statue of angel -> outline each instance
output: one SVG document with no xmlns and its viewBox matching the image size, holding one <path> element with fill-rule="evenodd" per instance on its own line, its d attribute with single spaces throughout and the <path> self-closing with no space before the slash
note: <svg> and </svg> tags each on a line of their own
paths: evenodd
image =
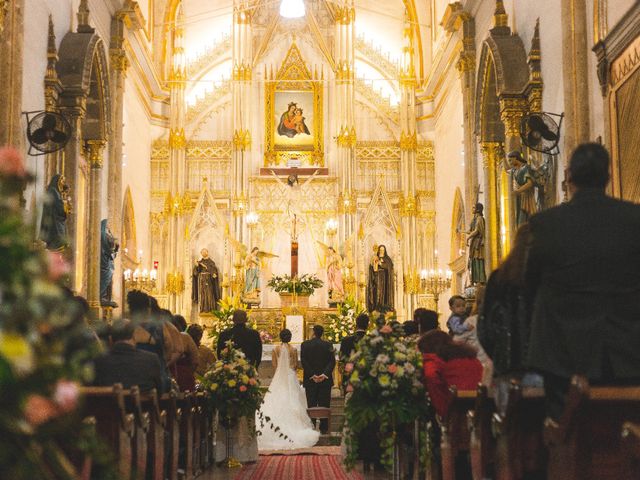
<svg viewBox="0 0 640 480">
<path fill-rule="evenodd" d="M 302 196 L 305 188 L 314 178 L 318 174 L 319 170 L 317 170 L 307 179 L 300 185 L 297 174 L 292 174 L 287 177 L 286 183 L 277 176 L 274 170 L 270 170 L 271 173 L 281 186 L 285 189 L 286 195 L 286 213 L 290 218 L 300 220 L 301 216 Z"/>
<path fill-rule="evenodd" d="M 256 246 L 249 252 L 247 247 L 230 236 L 228 237 L 236 252 L 239 258 L 243 259 L 242 267 L 244 267 L 245 275 L 243 294 L 243 299 L 258 299 L 260 291 L 260 273 L 261 261 L 266 258 L 276 258 L 278 255 L 259 250 Z"/>
<path fill-rule="evenodd" d="M 542 164 L 536 165 L 532 162 L 528 161 L 519 150 L 515 150 L 508 153 L 507 158 L 513 181 L 513 193 L 515 198 L 516 218 L 516 226 L 519 226 L 528 221 L 530 217 L 547 206 L 545 190 L 545 186 L 550 183 L 550 179 L 554 168 L 553 162 L 554 158 L 550 155 L 546 155 Z"/>
<path fill-rule="evenodd" d="M 329 303 L 336 303 L 342 301 L 344 298 L 343 273 L 342 275 L 343 260 L 340 254 L 332 247 L 328 246 L 318 240 L 318 243 L 325 253 L 328 291 Z"/>
</svg>

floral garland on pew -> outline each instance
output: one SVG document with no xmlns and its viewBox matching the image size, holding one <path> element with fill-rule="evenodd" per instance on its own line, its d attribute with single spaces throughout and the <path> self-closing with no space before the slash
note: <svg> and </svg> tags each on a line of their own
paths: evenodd
<svg viewBox="0 0 640 480">
<path fill-rule="evenodd" d="M 425 389 L 422 382 L 422 359 L 415 340 L 404 338 L 404 330 L 400 324 L 391 325 L 387 324 L 370 332 L 359 343 L 359 347 L 351 356 L 345 367 L 345 374 L 350 376 L 347 391 L 352 391 L 352 395 L 345 406 L 345 418 L 347 427 L 344 432 L 347 449 L 345 464 L 348 468 L 353 468 L 358 458 L 360 445 L 359 441 L 361 433 L 377 420 L 382 452 L 381 462 L 390 472 L 393 465 L 394 449 L 399 432 L 417 420 L 427 420 L 429 416 L 429 408 Z M 429 455 L 421 449 L 421 463 L 425 464 Z M 421 442 L 427 443 L 423 432 Z"/>
<path fill-rule="evenodd" d="M 98 350 L 90 347 L 95 338 L 84 323 L 81 308 L 60 288 L 71 270 L 62 253 L 48 251 L 33 242 L 34 226 L 25 224 L 21 201 L 22 191 L 31 178 L 26 171 L 20 154 L 12 148 L 0 148 L 0 460 L 3 478 L 15 480 L 39 479 L 56 480 L 70 480 L 79 478 L 78 468 L 71 462 L 71 457 L 92 456 L 92 474 L 102 479 L 117 478 L 111 460 L 93 432 L 85 427 L 78 411 L 80 383 L 91 380 L 90 360 Z"/>
<path fill-rule="evenodd" d="M 232 428 L 241 417 L 246 417 L 251 420 L 262 403 L 263 398 L 256 368 L 247 361 L 244 354 L 239 350 L 233 347 L 232 341 L 228 341 L 221 353 L 220 358 L 214 365 L 202 378 L 202 385 L 210 394 L 210 401 L 213 409 L 218 411 L 221 423 L 227 429 Z"/>
</svg>

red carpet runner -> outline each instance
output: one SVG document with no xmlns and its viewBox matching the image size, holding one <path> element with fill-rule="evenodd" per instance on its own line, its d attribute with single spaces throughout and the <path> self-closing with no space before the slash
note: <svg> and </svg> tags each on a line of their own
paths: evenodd
<svg viewBox="0 0 640 480">
<path fill-rule="evenodd" d="M 337 456 L 323 455 L 297 455 L 285 456 L 261 456 L 258 462 L 254 465 L 244 467 L 233 480 L 362 480 L 362 476 L 355 471 L 347 473 L 341 463 L 341 458 Z"/>
</svg>

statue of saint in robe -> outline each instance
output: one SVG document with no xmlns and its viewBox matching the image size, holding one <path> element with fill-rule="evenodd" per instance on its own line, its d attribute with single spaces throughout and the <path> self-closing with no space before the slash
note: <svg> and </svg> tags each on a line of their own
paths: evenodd
<svg viewBox="0 0 640 480">
<path fill-rule="evenodd" d="M 474 215 L 468 234 L 467 240 L 469 247 L 468 270 L 469 270 L 471 283 L 473 285 L 486 283 L 485 262 L 485 220 L 483 214 L 483 203 L 477 203 L 473 211 Z"/>
<path fill-rule="evenodd" d="M 117 255 L 119 249 L 119 245 L 109 228 L 107 219 L 101 220 L 101 246 L 100 269 L 100 298 L 101 306 L 107 306 L 117 308 L 118 304 L 112 300 L 113 275 L 114 271 L 114 261 Z"/>
<path fill-rule="evenodd" d="M 209 257 L 209 253 L 207 249 L 202 249 L 201 254 L 202 258 L 196 261 L 193 269 L 192 278 L 192 301 L 199 304 L 199 313 L 208 313 L 218 309 L 218 302 L 222 297 L 218 269 L 214 261 Z"/>
<path fill-rule="evenodd" d="M 329 297 L 330 303 L 340 302 L 344 300 L 344 291 L 342 269 L 342 257 L 331 247 L 328 248 L 327 263 L 327 278 Z"/>
<path fill-rule="evenodd" d="M 394 280 L 393 263 L 388 254 L 384 245 L 380 245 L 377 250 L 372 259 L 369 266 L 369 275 L 367 285 L 367 306 L 369 310 L 384 313 L 394 310 Z"/>
<path fill-rule="evenodd" d="M 46 245 L 47 249 L 55 251 L 61 251 L 68 245 L 66 224 L 69 211 L 69 202 L 67 197 L 68 189 L 64 176 L 57 174 L 52 177 L 47 190 L 47 196 L 44 203 L 40 231 L 40 238 Z"/>
</svg>

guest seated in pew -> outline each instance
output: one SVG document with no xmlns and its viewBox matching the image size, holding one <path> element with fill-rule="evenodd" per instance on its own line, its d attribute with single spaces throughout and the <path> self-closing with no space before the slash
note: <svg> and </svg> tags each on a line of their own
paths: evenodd
<svg viewBox="0 0 640 480">
<path fill-rule="evenodd" d="M 184 317 L 180 315 L 174 315 L 172 318 L 172 323 L 180 333 L 184 352 L 175 364 L 174 369 L 175 374 L 174 377 L 181 391 L 195 391 L 195 371 L 197 366 L 198 356 L 198 349 L 192 337 L 185 331 L 187 327 L 187 323 Z"/>
<path fill-rule="evenodd" d="M 183 351 L 180 335 L 176 328 L 171 324 L 171 313 L 167 311 L 162 311 L 154 298 L 139 290 L 133 290 L 126 295 L 132 322 L 135 326 L 134 337 L 136 348 L 157 354 L 162 367 L 164 390 L 169 391 L 172 384 L 169 371 L 169 367 L 174 364 L 181 355 Z"/>
<path fill-rule="evenodd" d="M 419 335 L 422 335 L 432 330 L 436 330 L 439 328 L 438 319 L 438 313 L 435 311 L 420 307 L 414 310 L 413 321 L 417 323 Z"/>
<path fill-rule="evenodd" d="M 161 364 L 156 354 L 136 349 L 134 338 L 134 327 L 132 322 L 128 320 L 116 320 L 112 325 L 110 335 L 112 345 L 108 353 L 95 359 L 94 364 L 95 376 L 93 384 L 97 386 L 111 386 L 119 382 L 126 390 L 137 385 L 141 391 L 148 391 L 155 388 L 159 393 L 164 393 L 165 387 L 163 383 Z"/>
<path fill-rule="evenodd" d="M 587 143 L 578 146 L 572 154 L 567 171 L 567 185 L 571 199 L 567 202 L 539 213 L 530 219 L 532 238 L 526 273 L 528 292 L 535 298 L 528 360 L 529 364 L 543 372 L 548 413 L 553 418 L 559 418 L 564 408 L 564 400 L 572 374 L 586 375 L 591 384 L 640 384 L 640 265 L 640 206 L 607 196 L 606 191 L 610 169 L 609 153 L 601 144 Z"/>
<path fill-rule="evenodd" d="M 196 374 L 199 376 L 203 376 L 212 366 L 216 360 L 216 356 L 212 349 L 201 343 L 203 335 L 203 330 L 201 326 L 197 324 L 190 324 L 187 329 L 187 333 L 193 338 L 198 350 L 198 357 L 196 369 Z"/>
<path fill-rule="evenodd" d="M 482 384 L 489 386 L 492 384 L 493 368 L 493 363 L 483 348 L 478 338 L 477 322 L 478 320 L 478 313 L 482 307 L 485 290 L 483 286 L 480 285 L 475 288 L 475 300 L 470 315 L 464 322 L 470 325 L 474 328 L 458 336 L 456 340 L 462 343 L 468 344 L 477 350 L 477 357 L 483 367 Z"/>
<path fill-rule="evenodd" d="M 437 413 L 441 417 L 446 415 L 452 396 L 449 388 L 454 385 L 459 390 L 475 390 L 482 377 L 482 366 L 477 357 L 477 352 L 473 347 L 455 341 L 445 332 L 438 330 L 434 330 L 422 336 L 418 342 L 418 346 L 423 355 L 423 369 L 425 385 L 431 402 Z"/>
<path fill-rule="evenodd" d="M 523 224 L 516 233 L 511 251 L 499 267 L 490 276 L 485 290 L 484 301 L 477 325 L 479 342 L 493 362 L 494 370 L 494 399 L 499 412 L 504 413 L 511 380 L 517 380 L 523 387 L 541 387 L 543 382 L 541 375 L 526 369 L 526 356 L 529 344 L 531 311 L 532 307 L 531 299 L 526 295 L 524 274 L 527 261 L 528 247 L 531 238 L 529 224 Z"/>
</svg>

